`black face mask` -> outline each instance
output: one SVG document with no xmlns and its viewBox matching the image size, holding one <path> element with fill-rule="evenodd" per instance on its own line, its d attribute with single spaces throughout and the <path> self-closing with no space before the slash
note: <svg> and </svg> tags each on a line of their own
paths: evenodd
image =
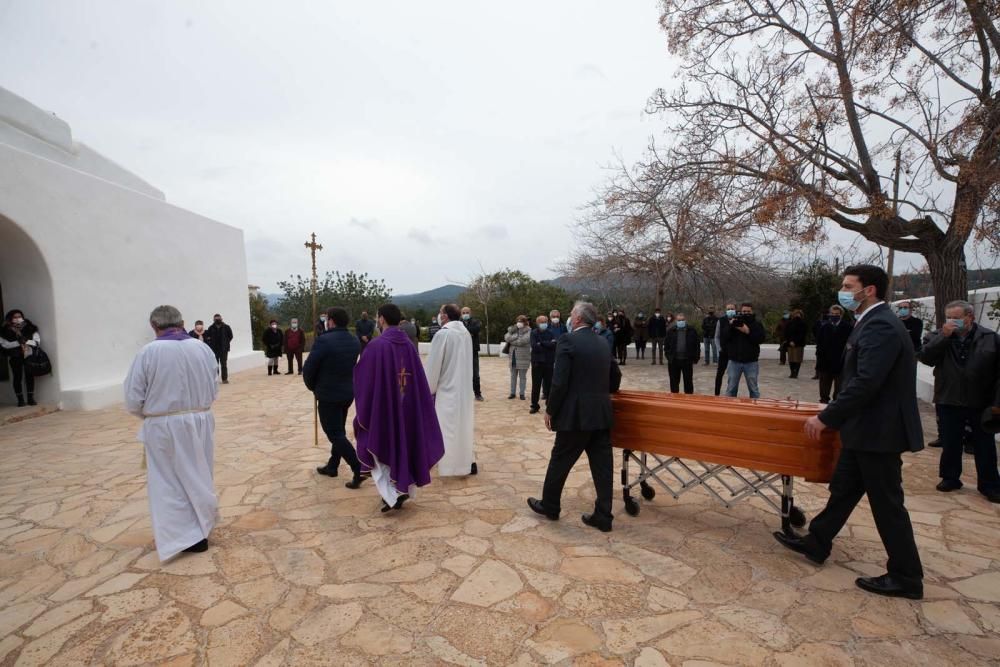
<svg viewBox="0 0 1000 667">
<path fill-rule="evenodd" d="M 221 318 L 213 321 L 215 322 L 213 323 L 217 324 L 221 324 L 222 322 Z"/>
<path fill-rule="evenodd" d="M 741 314 L 740 317 L 745 320 L 745 321 L 750 322 L 754 321 L 755 317 L 753 313 L 748 313 L 746 314 Z"/>
</svg>

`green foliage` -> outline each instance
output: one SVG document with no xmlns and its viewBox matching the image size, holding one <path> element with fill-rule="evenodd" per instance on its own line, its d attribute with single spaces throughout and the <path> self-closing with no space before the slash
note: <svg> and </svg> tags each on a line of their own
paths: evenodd
<svg viewBox="0 0 1000 667">
<path fill-rule="evenodd" d="M 262 349 L 262 335 L 264 331 L 269 325 L 270 319 L 276 319 L 272 314 L 269 309 L 267 298 L 261 295 L 249 295 L 249 301 L 253 349 L 258 350 Z"/>
<path fill-rule="evenodd" d="M 367 273 L 358 274 L 352 271 L 343 274 L 336 272 L 328 272 L 317 280 L 317 314 L 328 308 L 338 306 L 346 309 L 352 322 L 365 310 L 373 314 L 379 306 L 391 299 L 391 291 L 382 280 L 370 279 Z M 311 280 L 300 275 L 290 276 L 289 281 L 279 281 L 278 286 L 284 293 L 283 299 L 277 308 L 278 319 L 285 325 L 293 316 L 298 318 L 303 328 L 310 330 L 315 324 L 312 315 L 312 299 Z"/>
<path fill-rule="evenodd" d="M 512 325 L 518 315 L 524 314 L 532 320 L 539 314 L 547 314 L 553 309 L 559 309 L 566 323 L 573 303 L 573 298 L 566 290 L 533 279 L 523 272 L 509 269 L 504 269 L 495 273 L 478 276 L 459 297 L 458 304 L 472 308 L 475 316 L 483 321 L 485 334 L 481 334 L 481 341 L 495 343 L 501 340 L 508 327 Z"/>
<path fill-rule="evenodd" d="M 801 309 L 811 333 L 812 326 L 832 304 L 837 303 L 837 295 L 840 277 L 827 263 L 821 260 L 815 260 L 812 264 L 798 269 L 793 275 L 791 281 L 793 296 L 791 307 Z"/>
</svg>

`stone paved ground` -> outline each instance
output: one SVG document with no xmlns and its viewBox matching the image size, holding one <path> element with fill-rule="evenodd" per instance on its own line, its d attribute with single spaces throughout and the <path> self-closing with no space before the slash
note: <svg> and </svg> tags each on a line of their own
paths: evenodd
<svg viewBox="0 0 1000 667">
<path fill-rule="evenodd" d="M 935 492 L 935 449 L 906 458 L 907 498 L 927 574 L 924 602 L 883 599 L 854 589 L 855 576 L 882 572 L 884 555 L 868 510 L 859 508 L 824 568 L 816 567 L 774 544 L 775 514 L 749 503 L 726 511 L 698 490 L 675 501 L 662 494 L 633 519 L 616 502 L 615 532 L 606 535 L 582 526 L 578 517 L 594 499 L 585 461 L 570 478 L 561 522 L 538 521 L 523 500 L 540 489 L 552 438 L 522 402 L 506 400 L 506 370 L 498 359 L 482 364 L 488 402 L 476 405 L 480 476 L 436 481 L 401 512 L 383 515 L 370 482 L 357 492 L 312 471 L 326 456 L 312 445 L 312 407 L 298 377 L 267 378 L 263 369 L 235 376 L 217 404 L 216 481 L 223 517 L 208 553 L 187 555 L 161 566 L 154 553 L 134 421 L 118 408 L 89 413 L 62 412 L 7 426 L 0 433 L 0 663 L 23 665 L 142 664 L 483 664 L 790 665 L 995 664 L 1000 651 L 1000 511 L 969 489 L 945 496 Z M 814 382 L 787 380 L 773 361 L 764 369 L 764 395 L 813 397 Z M 630 364 L 625 369 L 625 387 L 657 389 L 665 383 L 665 368 Z M 825 503 L 825 488 L 801 484 L 798 499 L 810 514 Z M 696 375 L 699 388 L 709 387 L 704 367 Z"/>
</svg>

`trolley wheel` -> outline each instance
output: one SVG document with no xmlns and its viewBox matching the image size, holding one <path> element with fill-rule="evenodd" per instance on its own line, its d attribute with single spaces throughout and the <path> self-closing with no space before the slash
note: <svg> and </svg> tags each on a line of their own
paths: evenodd
<svg viewBox="0 0 1000 667">
<path fill-rule="evenodd" d="M 800 528 L 806 525 L 806 518 L 803 512 L 798 507 L 793 505 L 790 509 L 789 514 L 790 523 L 795 527 Z"/>
<path fill-rule="evenodd" d="M 629 498 L 624 501 L 625 503 L 625 509 L 628 514 L 633 517 L 638 515 L 640 511 L 640 506 L 638 502 L 631 498 Z"/>
<path fill-rule="evenodd" d="M 642 497 L 647 500 L 653 500 L 656 495 L 656 490 L 651 486 L 644 482 L 640 484 Z"/>
</svg>

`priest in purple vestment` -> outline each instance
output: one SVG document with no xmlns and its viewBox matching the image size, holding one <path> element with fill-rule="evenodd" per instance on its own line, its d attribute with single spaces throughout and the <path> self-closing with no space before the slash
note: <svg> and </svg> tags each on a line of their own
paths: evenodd
<svg viewBox="0 0 1000 667">
<path fill-rule="evenodd" d="M 373 479 L 383 500 L 382 512 L 400 508 L 416 487 L 431 483 L 430 470 L 444 456 L 444 445 L 431 394 L 419 355 L 406 333 L 397 327 L 401 319 L 400 309 L 395 304 L 385 304 L 378 309 L 378 325 L 382 333 L 369 343 L 354 370 L 355 405 L 356 413 L 354 424 L 358 457 L 364 466 L 371 468 Z"/>
</svg>

